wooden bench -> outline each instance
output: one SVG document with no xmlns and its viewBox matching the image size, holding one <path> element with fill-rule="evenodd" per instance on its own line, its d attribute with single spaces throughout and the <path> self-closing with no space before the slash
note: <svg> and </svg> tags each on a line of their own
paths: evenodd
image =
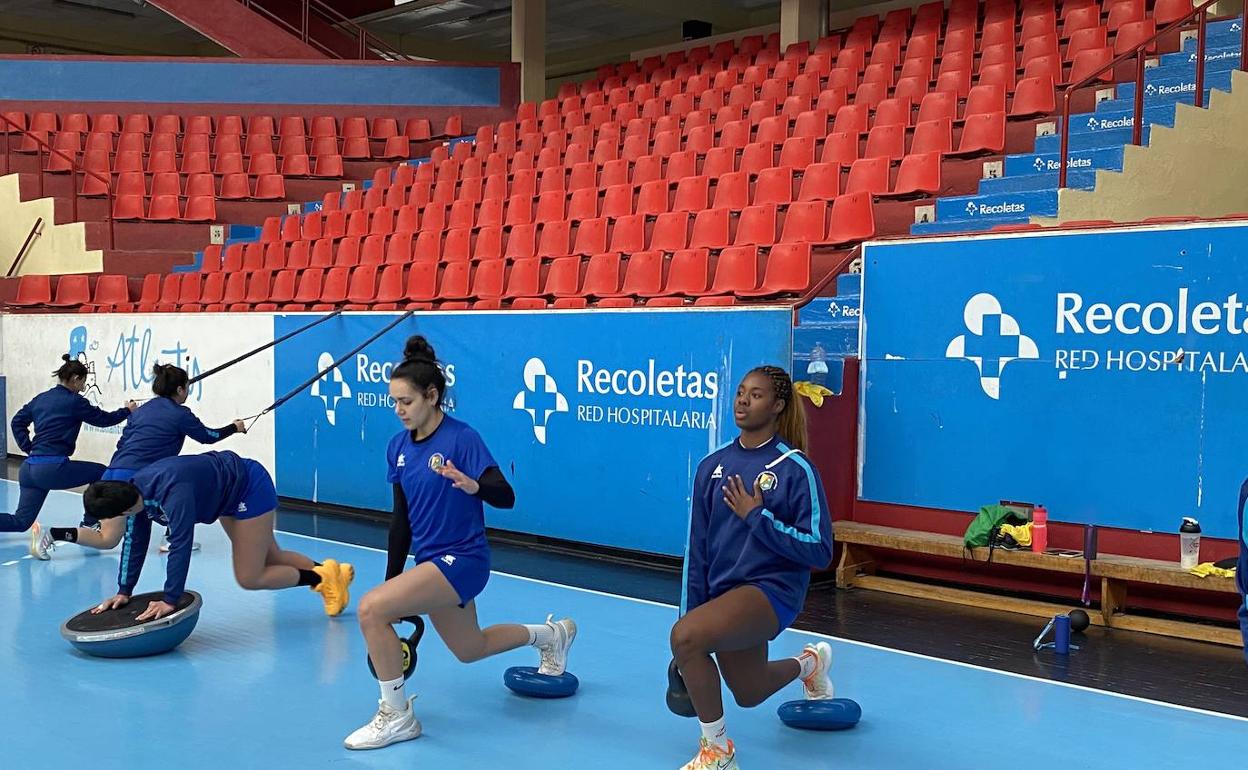
<svg viewBox="0 0 1248 770">
<path fill-rule="evenodd" d="M 1102 554 L 1092 561 L 1092 574 L 1102 580 L 1101 605 L 1106 625 L 1113 628 L 1121 628 L 1183 638 L 1192 638 L 1234 646 L 1243 646 L 1242 633 L 1237 629 L 1180 621 L 1127 615 L 1125 609 L 1129 584 L 1135 583 L 1238 594 L 1238 589 L 1234 580 L 1217 577 L 1200 578 L 1181 569 L 1178 563 L 1117 555 Z"/>
<path fill-rule="evenodd" d="M 972 561 L 981 569 L 987 569 L 988 549 L 965 550 L 962 537 L 846 521 L 834 522 L 834 539 L 842 545 L 842 555 L 836 570 L 836 583 L 840 588 L 859 587 L 908 596 L 1046 617 L 1069 612 L 1070 605 L 996 594 L 981 590 L 948 587 L 899 578 L 876 576 L 875 550 L 890 550 Z M 1239 630 L 1191 622 L 1130 616 L 1125 613 L 1128 585 L 1134 583 L 1234 593 L 1238 592 L 1234 582 L 1223 578 L 1199 578 L 1181 570 L 1176 563 L 1105 554 L 1092 561 L 1091 575 L 1101 579 L 1102 595 L 1101 608 L 1087 610 L 1093 624 L 1237 646 L 1243 643 Z M 1085 560 L 1031 552 L 993 549 L 992 564 L 1082 575 L 1085 571 Z"/>
</svg>

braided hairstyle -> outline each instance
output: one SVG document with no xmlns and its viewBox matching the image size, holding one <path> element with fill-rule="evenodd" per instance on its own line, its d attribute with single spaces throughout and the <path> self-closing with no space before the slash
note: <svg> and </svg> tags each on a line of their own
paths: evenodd
<svg viewBox="0 0 1248 770">
<path fill-rule="evenodd" d="M 433 386 L 437 392 L 436 405 L 440 407 L 447 387 L 444 373 L 438 365 L 435 350 L 423 335 L 414 335 L 408 339 L 405 345 L 403 361 L 392 370 L 391 379 L 401 379 L 407 381 L 412 388 L 423 393 Z"/>
<path fill-rule="evenodd" d="M 67 354 L 63 354 L 61 358 L 64 363 L 56 370 L 52 374 L 58 378 L 61 382 L 67 382 L 74 378 L 78 378 L 85 379 L 88 374 L 88 370 L 85 364 Z"/>
<path fill-rule="evenodd" d="M 793 389 L 793 384 L 790 374 L 782 367 L 767 365 L 750 370 L 750 374 L 759 374 L 768 378 L 772 385 L 774 398 L 784 402 L 784 408 L 777 418 L 777 430 L 782 439 L 793 448 L 806 452 L 808 447 L 808 437 L 805 413 Z"/>
</svg>

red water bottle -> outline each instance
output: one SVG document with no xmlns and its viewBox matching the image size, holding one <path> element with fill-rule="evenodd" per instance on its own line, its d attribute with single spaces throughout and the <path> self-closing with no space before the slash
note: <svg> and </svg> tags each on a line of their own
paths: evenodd
<svg viewBox="0 0 1248 770">
<path fill-rule="evenodd" d="M 1033 552 L 1042 553 L 1047 549 L 1047 511 L 1045 507 L 1041 505 L 1037 505 L 1034 509 L 1032 515 L 1032 533 L 1031 548 Z"/>
</svg>

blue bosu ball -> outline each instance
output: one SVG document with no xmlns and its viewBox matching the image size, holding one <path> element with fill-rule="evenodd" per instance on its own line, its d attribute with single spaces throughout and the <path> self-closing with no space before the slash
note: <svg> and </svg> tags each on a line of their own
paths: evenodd
<svg viewBox="0 0 1248 770">
<path fill-rule="evenodd" d="M 842 698 L 821 700 L 799 700 L 787 702 L 779 707 L 778 714 L 783 723 L 794 728 L 810 730 L 842 730 L 854 727 L 860 721 L 862 714 L 861 707 L 853 700 Z"/>
<path fill-rule="evenodd" d="M 579 681 L 577 677 L 567 672 L 559 676 L 540 675 L 536 667 L 514 667 L 506 670 L 503 681 L 507 687 L 518 694 L 530 697 L 551 699 L 568 697 L 576 693 L 579 687 Z"/>
<path fill-rule="evenodd" d="M 188 638 L 196 625 L 202 603 L 201 595 L 187 590 L 180 599 L 174 612 L 160 619 L 139 623 L 135 620 L 147 607 L 150 602 L 163 600 L 163 592 L 154 592 L 133 596 L 128 604 L 120 608 L 96 614 L 89 609 L 66 621 L 61 628 L 61 635 L 82 653 L 98 657 L 129 658 L 156 655 L 172 650 Z"/>
</svg>

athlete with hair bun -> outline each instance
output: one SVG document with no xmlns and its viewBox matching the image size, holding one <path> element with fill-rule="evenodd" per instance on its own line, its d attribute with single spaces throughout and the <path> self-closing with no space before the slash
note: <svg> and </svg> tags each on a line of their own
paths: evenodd
<svg viewBox="0 0 1248 770">
<path fill-rule="evenodd" d="M 403 430 L 392 439 L 387 450 L 388 481 L 393 485 L 394 510 L 389 539 L 387 581 L 363 596 L 357 614 L 380 686 L 381 698 L 375 717 L 344 740 L 347 749 L 374 749 L 419 737 L 422 729 L 405 691 L 401 645 L 392 625 L 412 616 L 427 615 L 439 636 L 459 660 L 472 663 L 525 645 L 537 648 L 542 656 L 538 673 L 557 677 L 565 672 L 568 653 L 578 630 L 570 618 L 533 625 L 503 624 L 480 628 L 475 599 L 484 590 L 490 574 L 490 550 L 485 536 L 484 505 L 507 509 L 514 506 L 515 494 L 479 434 L 472 427 L 442 411 L 448 384 L 431 345 L 420 335 L 407 340 L 403 361 L 392 370 L 389 389 Z M 415 556 L 415 566 L 404 571 L 409 552 Z"/>
<path fill-rule="evenodd" d="M 87 385 L 88 369 L 82 362 L 63 354 L 62 365 L 52 374 L 59 380 L 57 385 L 38 395 L 18 410 L 11 420 L 12 435 L 16 443 L 27 456 L 19 471 L 20 496 L 16 512 L 0 514 L 0 532 L 24 532 L 32 528 L 50 491 L 76 488 L 98 480 L 106 468 L 98 463 L 71 460 L 81 428 L 84 423 L 99 427 L 111 427 L 125 421 L 138 406 L 132 401 L 118 410 L 106 412 L 93 405 L 81 394 Z M 31 549 L 33 553 L 42 533 L 36 528 L 32 533 Z M 32 424 L 35 429 L 34 438 L 29 434 Z"/>
</svg>

